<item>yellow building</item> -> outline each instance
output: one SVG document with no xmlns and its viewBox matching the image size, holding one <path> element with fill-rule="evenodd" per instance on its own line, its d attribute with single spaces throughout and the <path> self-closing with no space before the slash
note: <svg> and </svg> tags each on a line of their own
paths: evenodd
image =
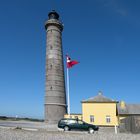
<svg viewBox="0 0 140 140">
<path fill-rule="evenodd" d="M 84 122 L 85 120 L 85 122 L 101 126 L 114 126 L 118 125 L 118 121 L 117 106 L 118 101 L 113 100 L 105 97 L 105 95 L 104 97 L 100 91 L 99 94 L 96 96 L 92 98 L 86 99 L 88 100 L 83 100 L 82 103 L 82 116 Z"/>
<path fill-rule="evenodd" d="M 81 102 L 82 104 L 82 114 L 72 114 L 68 115 L 67 113 L 64 117 L 67 118 L 77 118 L 86 122 L 92 124 L 100 126 L 118 126 L 121 124 L 121 120 L 127 117 L 137 115 L 135 116 L 140 116 L 140 104 L 127 104 L 123 101 L 119 102 L 108 98 L 104 96 L 103 96 L 101 92 L 99 92 L 97 96 L 90 98 Z"/>
</svg>

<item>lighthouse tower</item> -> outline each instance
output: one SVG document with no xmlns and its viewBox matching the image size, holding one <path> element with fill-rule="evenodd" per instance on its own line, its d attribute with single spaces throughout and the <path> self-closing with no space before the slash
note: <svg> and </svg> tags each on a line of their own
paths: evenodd
<svg viewBox="0 0 140 140">
<path fill-rule="evenodd" d="M 47 37 L 46 56 L 46 85 L 45 104 L 45 122 L 47 122 L 49 124 L 56 124 L 60 119 L 64 117 L 64 115 L 66 112 L 66 95 L 65 90 L 64 71 L 63 59 L 62 42 L 62 34 L 63 26 L 59 19 L 59 16 L 57 12 L 53 10 L 48 15 L 48 19 L 45 24 L 46 33 Z"/>
</svg>

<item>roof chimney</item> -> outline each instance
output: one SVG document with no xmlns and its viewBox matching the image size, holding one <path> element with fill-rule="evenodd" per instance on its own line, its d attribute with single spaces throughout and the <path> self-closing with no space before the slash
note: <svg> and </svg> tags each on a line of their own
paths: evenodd
<svg viewBox="0 0 140 140">
<path fill-rule="evenodd" d="M 101 90 L 100 92 L 99 90 L 98 95 L 103 95 Z"/>
</svg>

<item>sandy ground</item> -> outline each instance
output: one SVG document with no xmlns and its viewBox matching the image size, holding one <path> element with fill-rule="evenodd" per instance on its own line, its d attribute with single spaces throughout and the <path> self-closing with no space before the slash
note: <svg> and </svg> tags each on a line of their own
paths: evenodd
<svg viewBox="0 0 140 140">
<path fill-rule="evenodd" d="M 18 129 L 6 127 L 0 127 L 0 140 L 140 140 L 140 134 L 128 134 L 120 133 L 116 134 L 112 131 L 101 130 L 97 133 L 91 134 L 86 133 L 88 132 L 80 132 L 72 131 L 68 132 L 58 131 L 48 131 L 44 129 L 38 130 L 28 130 Z"/>
<path fill-rule="evenodd" d="M 96 132 L 93 134 L 88 134 L 88 132 L 75 131 L 65 132 L 61 130 L 58 130 L 57 125 L 53 125 L 49 126 L 42 122 L 38 122 L 22 121 L 1 121 L 0 119 L 0 140 L 140 140 L 140 134 L 121 133 L 115 134 L 115 129 L 113 128 L 100 128 L 98 132 Z M 14 129 L 17 128 L 18 126 L 18 129 Z"/>
</svg>

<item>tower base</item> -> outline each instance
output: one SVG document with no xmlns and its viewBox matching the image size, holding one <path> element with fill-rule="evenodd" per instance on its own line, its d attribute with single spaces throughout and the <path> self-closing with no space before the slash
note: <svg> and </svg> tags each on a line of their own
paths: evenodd
<svg viewBox="0 0 140 140">
<path fill-rule="evenodd" d="M 64 118 L 65 113 L 66 111 L 66 107 L 63 105 L 64 106 L 54 105 L 45 104 L 45 114 L 46 112 L 45 117 L 45 122 L 48 124 L 58 124 L 58 121 L 63 118 Z"/>
</svg>

